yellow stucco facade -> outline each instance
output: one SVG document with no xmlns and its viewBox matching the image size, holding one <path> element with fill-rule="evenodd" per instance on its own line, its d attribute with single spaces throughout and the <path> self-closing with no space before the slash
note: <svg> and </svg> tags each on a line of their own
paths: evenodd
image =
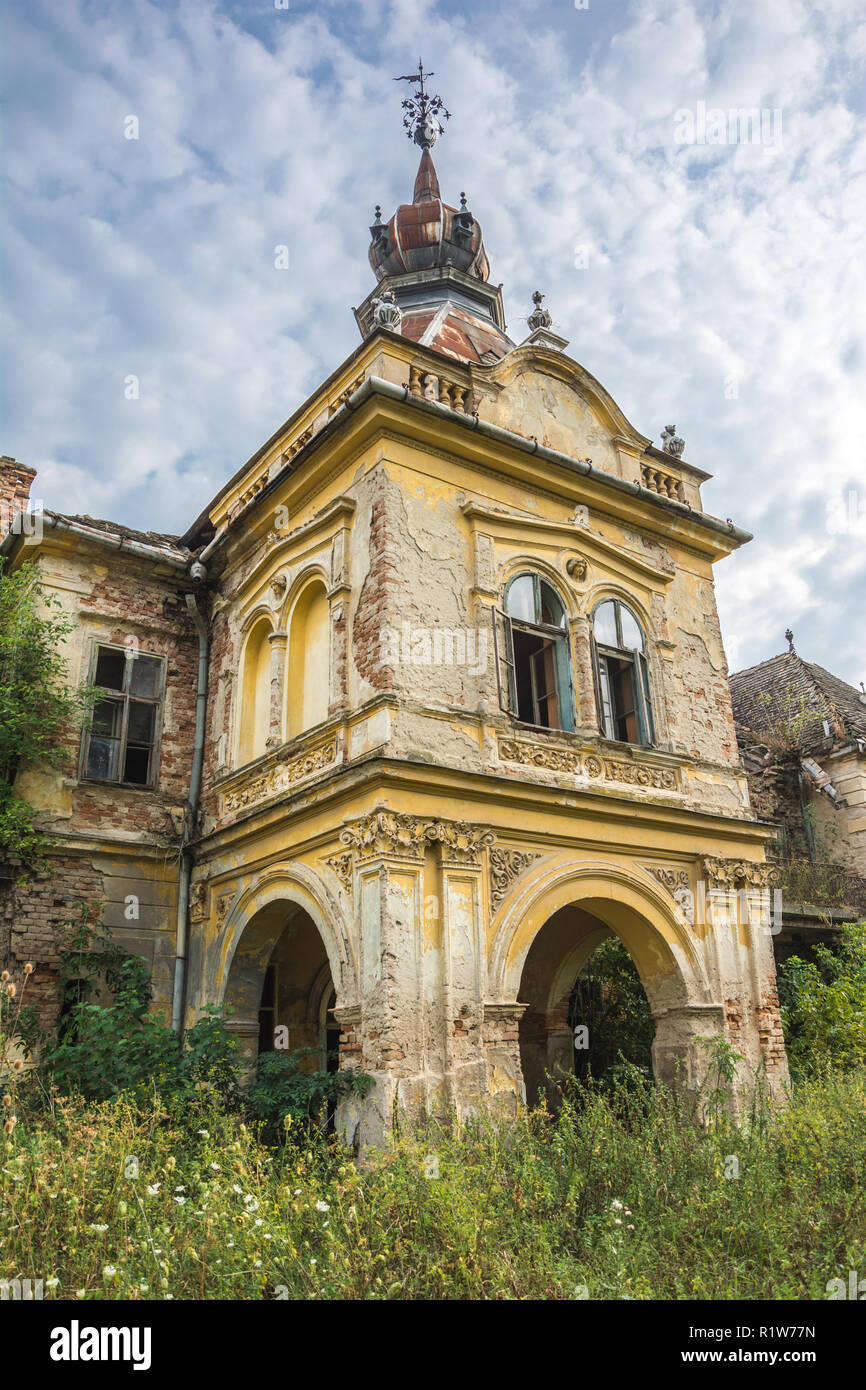
<svg viewBox="0 0 866 1390">
<path fill-rule="evenodd" d="M 638 968 L 656 1019 L 656 1074 L 696 1082 L 702 1070 L 700 1036 L 733 1039 L 752 1073 L 763 1064 L 775 1085 L 785 1076 L 766 903 L 765 829 L 753 817 L 738 760 L 713 591 L 712 565 L 740 542 L 736 531 L 700 512 L 700 472 L 675 459 L 660 462 L 599 385 L 563 353 L 529 344 L 489 368 L 469 367 L 383 331 L 376 334 L 239 474 L 209 512 L 214 536 L 202 556 L 214 588 L 208 773 L 194 878 L 187 1012 L 225 998 L 251 1053 L 259 1044 L 264 979 L 288 928 L 303 945 L 280 956 L 272 1012 L 295 1046 L 320 1040 L 329 997 L 342 1030 L 342 1058 L 376 1077 L 374 1096 L 342 1117 L 363 1138 L 376 1137 L 395 1103 L 470 1109 L 491 1099 L 512 1106 L 569 1055 L 565 1007 L 581 963 L 609 931 L 621 936 Z M 541 577 L 562 603 L 565 661 L 560 698 L 572 704 L 566 727 L 543 727 L 508 708 L 506 656 L 494 631 L 511 581 L 529 573 Z M 644 632 L 653 741 L 613 740 L 601 724 L 590 634 L 597 606 L 614 597 L 627 605 Z M 243 762 L 245 726 L 252 719 L 265 751 Z M 259 656 L 263 624 L 271 662 Z"/>
</svg>

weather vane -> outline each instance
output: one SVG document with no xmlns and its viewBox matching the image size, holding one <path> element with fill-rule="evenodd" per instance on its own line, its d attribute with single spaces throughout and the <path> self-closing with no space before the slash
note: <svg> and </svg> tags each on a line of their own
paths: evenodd
<svg viewBox="0 0 866 1390">
<path fill-rule="evenodd" d="M 403 100 L 402 104 L 405 114 L 402 122 L 409 138 L 424 149 L 430 149 L 445 129 L 443 122 L 450 119 L 450 113 L 444 106 L 442 99 L 437 95 L 430 96 L 425 89 L 425 76 L 428 80 L 436 74 L 430 72 L 425 74 L 420 58 L 417 74 L 397 77 L 394 81 L 405 81 L 415 84 L 418 89 L 412 96 Z"/>
</svg>

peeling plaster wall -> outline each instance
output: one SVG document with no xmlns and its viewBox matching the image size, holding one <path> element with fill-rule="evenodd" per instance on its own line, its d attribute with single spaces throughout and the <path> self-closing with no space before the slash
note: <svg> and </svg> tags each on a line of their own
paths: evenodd
<svg viewBox="0 0 866 1390">
<path fill-rule="evenodd" d="M 187 1023 L 207 1004 L 226 997 L 243 1005 L 236 1026 L 251 1057 L 258 1041 L 258 1000 L 269 959 L 279 966 L 277 1006 L 296 1036 L 315 1040 L 321 1021 L 312 1004 L 333 979 L 343 1065 L 360 1065 L 377 1079 L 372 1099 L 344 1107 L 343 1131 L 366 1143 L 382 1140 L 395 1102 L 410 1108 L 455 1107 L 465 1115 L 484 1102 L 511 1113 L 525 1092 L 520 1056 L 521 1018 L 528 1007 L 553 1028 L 543 1047 L 562 1048 L 562 1019 L 533 996 L 534 972 L 522 977 L 509 941 L 528 950 L 552 912 L 619 932 L 633 951 L 656 1013 L 656 1074 L 700 1079 L 699 1037 L 710 1034 L 734 1041 L 752 1068 L 765 1058 L 777 1083 L 785 1073 L 770 939 L 748 916 L 691 927 L 679 919 L 672 884 L 696 886 L 708 861 L 759 875 L 766 835 L 753 821 L 736 747 L 708 548 L 691 521 L 624 494 L 615 497 L 526 455 L 515 461 L 494 441 L 380 397 L 351 414 L 343 430 L 293 472 L 280 473 L 282 443 L 272 457 L 273 492 L 244 505 L 246 480 L 235 480 L 225 507 L 235 521 L 208 563 L 210 663 L 201 817 L 192 882 Z M 196 636 L 175 586 L 137 568 L 63 553 L 53 559 L 53 582 L 80 620 L 73 646 L 80 671 L 86 639 L 121 640 L 130 627 L 170 657 L 162 781 L 154 795 L 92 789 L 71 778 L 30 784 L 55 816 L 91 838 L 62 900 L 80 888 L 109 896 L 115 927 L 152 952 L 161 1004 L 170 996 L 175 869 L 170 814 L 187 796 L 195 700 Z M 636 481 L 645 443 L 585 373 L 577 384 L 522 349 L 520 362 L 472 374 L 480 416 Z M 510 576 L 535 567 L 558 589 L 567 612 L 579 721 L 574 734 L 522 726 L 499 708 L 490 614 Z M 658 748 L 641 750 L 599 738 L 588 653 L 589 622 L 595 604 L 614 595 L 633 605 L 646 629 Z M 286 741 L 284 711 L 294 695 L 290 624 L 293 603 L 312 574 L 325 585 L 329 607 L 329 661 L 315 726 Z M 267 752 L 239 767 L 240 682 L 246 634 L 264 616 L 272 629 Z M 383 343 L 376 374 L 405 382 L 416 347 Z M 147 882 L 138 895 L 148 910 L 134 930 L 118 918 L 124 885 Z M 571 969 L 574 931 L 566 931 L 556 968 Z M 309 405 L 319 429 L 331 418 L 331 402 Z M 23 951 L 60 902 L 20 935 Z M 550 896 L 551 863 L 562 876 L 562 900 Z M 588 865 L 595 875 L 594 900 L 581 896 Z"/>
<path fill-rule="evenodd" d="M 14 967 L 31 960 L 36 967 L 27 995 L 37 1006 L 44 1027 L 54 1027 L 58 1008 L 56 976 L 58 928 L 76 918 L 81 903 L 96 903 L 118 942 L 143 957 L 152 969 L 157 1009 L 166 1012 L 171 992 L 176 921 L 177 845 L 190 779 L 198 645 L 175 575 L 155 573 L 153 567 L 129 557 L 107 559 L 106 552 L 82 544 L 45 546 L 38 559 L 43 581 L 76 623 L 63 648 L 72 683 L 89 681 L 92 644 L 97 641 L 122 646 L 133 638 L 141 651 L 166 658 L 157 786 L 151 790 L 91 782 L 78 777 L 81 731 L 70 732 L 64 764 L 58 769 L 21 768 L 15 788 L 42 813 L 43 825 L 58 842 L 49 871 L 20 888 L 8 879 L 0 896 L 4 933 L 0 951 Z"/>
</svg>

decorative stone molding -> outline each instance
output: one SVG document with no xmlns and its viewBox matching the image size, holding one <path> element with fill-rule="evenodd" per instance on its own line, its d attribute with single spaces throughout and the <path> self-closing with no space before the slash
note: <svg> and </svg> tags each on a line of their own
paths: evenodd
<svg viewBox="0 0 866 1390">
<path fill-rule="evenodd" d="M 488 858 L 489 868 L 489 890 L 491 915 L 495 913 L 512 885 L 526 869 L 543 856 L 534 852 L 513 850 L 497 847 L 490 849 Z"/>
<path fill-rule="evenodd" d="M 679 889 L 690 889 L 690 877 L 688 869 L 656 865 L 645 865 L 649 872 L 665 887 L 673 894 Z"/>
<path fill-rule="evenodd" d="M 567 574 L 575 581 L 580 582 L 586 579 L 588 567 L 586 558 L 581 555 L 575 555 L 567 559 L 565 567 Z"/>
<path fill-rule="evenodd" d="M 207 915 L 207 902 L 208 896 L 206 880 L 199 880 L 191 884 L 189 895 L 189 913 L 191 922 L 200 923 L 205 922 Z"/>
<path fill-rule="evenodd" d="M 286 791 L 295 783 L 312 774 L 328 767 L 336 761 L 338 753 L 337 736 L 331 736 L 328 740 L 311 749 L 307 749 L 286 760 L 277 762 L 274 766 L 223 796 L 223 812 L 230 814 Z"/>
<path fill-rule="evenodd" d="M 329 858 L 325 861 L 335 874 L 348 896 L 352 897 L 354 856 L 350 850 Z"/>
<path fill-rule="evenodd" d="M 382 855 L 414 859 L 421 859 L 426 841 L 426 822 L 408 814 L 379 810 L 345 827 L 340 835 L 341 842 L 352 847 L 361 861 Z"/>
<path fill-rule="evenodd" d="M 778 867 L 770 863 L 745 861 L 712 857 L 704 857 L 701 861 L 701 873 L 704 880 L 711 888 L 746 889 L 753 888 L 764 889 L 778 885 L 781 880 L 781 873 Z"/>
<path fill-rule="evenodd" d="M 467 823 L 436 820 L 425 820 L 408 814 L 379 810 L 348 826 L 341 833 L 341 841 L 354 849 L 360 860 L 383 856 L 421 860 L 427 844 L 441 844 L 445 859 L 457 864 L 478 866 L 482 849 L 493 842 L 493 833 Z"/>
<path fill-rule="evenodd" d="M 579 774 L 583 771 L 583 757 L 579 752 L 559 747 L 550 747 L 544 744 L 536 744 L 525 740 L 509 739 L 500 739 L 498 746 L 500 759 L 525 765 L 540 767 L 548 770 L 569 772 Z"/>
<path fill-rule="evenodd" d="M 447 863 L 478 867 L 482 850 L 494 843 L 495 838 L 492 832 L 472 826 L 467 822 L 434 821 L 427 827 L 426 836 L 428 842 L 438 843 L 442 846 L 443 860 Z"/>
<path fill-rule="evenodd" d="M 561 746 L 521 739 L 499 739 L 499 759 L 556 772 L 565 772 L 586 777 L 594 781 L 609 781 L 669 791 L 679 790 L 679 776 L 676 769 L 658 766 L 638 758 L 627 761 L 605 757 L 600 754 L 569 749 Z"/>
<path fill-rule="evenodd" d="M 225 893 L 218 895 L 216 901 L 216 921 L 219 928 L 223 926 L 229 907 L 235 896 L 235 891 L 230 891 Z"/>
<path fill-rule="evenodd" d="M 410 394 L 416 397 L 438 402 L 460 413 L 467 414 L 467 396 L 468 388 L 426 371 L 418 366 L 410 366 L 410 380 L 406 384 Z"/>
</svg>

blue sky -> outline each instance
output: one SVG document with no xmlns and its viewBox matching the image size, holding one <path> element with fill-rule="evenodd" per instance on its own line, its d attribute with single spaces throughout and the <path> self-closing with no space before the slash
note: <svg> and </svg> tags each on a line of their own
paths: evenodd
<svg viewBox="0 0 866 1390">
<path fill-rule="evenodd" d="M 391 80 L 423 56 L 454 118 L 435 155 L 445 197 L 454 202 L 463 188 L 483 226 L 494 282 L 503 281 L 512 336 L 521 339 L 533 289 L 541 288 L 572 355 L 602 381 L 638 429 L 654 437 L 675 421 L 691 462 L 715 475 L 703 492 L 707 509 L 755 532 L 755 541 L 716 569 L 728 661 L 733 670 L 781 651 L 790 624 L 800 652 L 856 684 L 866 678 L 862 622 L 866 605 L 866 355 L 863 338 L 866 142 L 863 126 L 866 37 L 861 0 L 707 3 L 702 0 L 592 0 L 581 10 L 570 0 L 316 0 L 149 3 L 145 0 L 12 0 L 3 19 L 4 318 L 6 363 L 0 448 L 40 470 L 34 491 L 48 506 L 181 533 L 228 477 L 359 341 L 351 310 L 371 288 L 367 231 L 376 202 L 388 212 L 411 195 L 416 153 L 401 131 L 400 87 Z M 767 110 L 764 142 L 683 143 L 677 130 L 702 108 Z M 277 244 L 290 247 L 288 271 L 274 268 Z M 138 117 L 139 139 L 124 139 L 126 116 Z M 127 377 L 139 378 L 139 399 L 125 398 Z"/>
</svg>

